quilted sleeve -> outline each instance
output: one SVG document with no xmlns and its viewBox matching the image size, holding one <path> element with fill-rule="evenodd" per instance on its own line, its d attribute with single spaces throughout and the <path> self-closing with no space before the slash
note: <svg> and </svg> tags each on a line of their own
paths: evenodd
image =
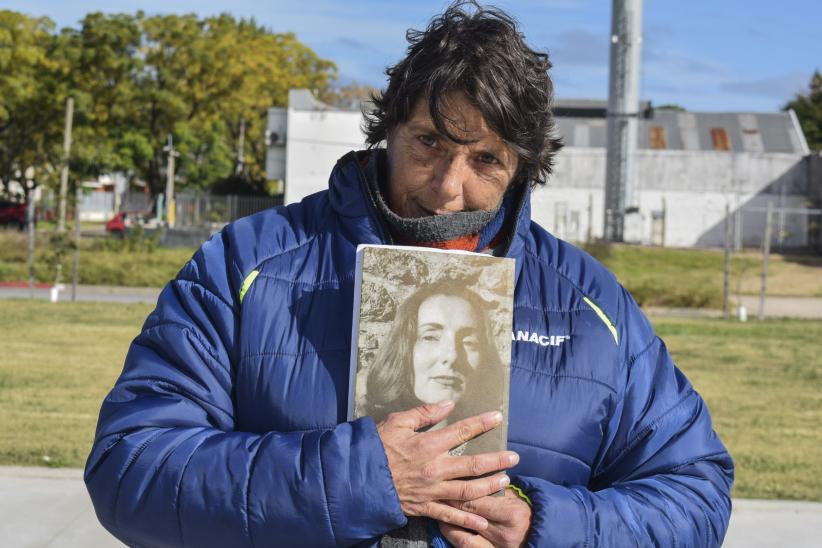
<svg viewBox="0 0 822 548">
<path fill-rule="evenodd" d="M 341 424 L 332 429 L 295 433 L 268 432 L 261 435 L 235 430 L 232 396 L 232 365 L 237 355 L 235 346 L 238 323 L 237 283 L 232 278 L 225 236 L 217 235 L 204 245 L 162 293 L 157 306 L 130 347 L 123 372 L 102 405 L 94 443 L 85 468 L 85 480 L 99 520 L 112 533 L 130 546 L 339 546 L 355 544 L 405 524 L 382 445 L 370 418 Z"/>
<path fill-rule="evenodd" d="M 730 490 L 733 480 L 733 464 L 730 456 L 715 432 L 705 403 L 686 378 L 674 365 L 663 342 L 655 336 L 631 297 L 624 292 L 624 301 L 629 317 L 624 320 L 634 328 L 627 334 L 629 347 L 624 386 L 603 434 L 603 444 L 589 486 L 563 486 L 532 477 L 516 476 L 512 478 L 531 498 L 534 512 L 529 544 L 533 546 L 580 547 L 674 546 L 685 547 L 721 546 L 731 512 Z"/>
</svg>

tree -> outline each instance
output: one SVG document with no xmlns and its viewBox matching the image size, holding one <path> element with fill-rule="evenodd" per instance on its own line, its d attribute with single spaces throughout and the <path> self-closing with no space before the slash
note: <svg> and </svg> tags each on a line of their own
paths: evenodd
<svg viewBox="0 0 822 548">
<path fill-rule="evenodd" d="M 319 99 L 323 102 L 329 105 L 339 107 L 358 107 L 360 103 L 370 101 L 373 96 L 379 92 L 377 88 L 364 84 L 355 81 L 343 86 L 329 88 L 325 93 L 320 95 Z"/>
<path fill-rule="evenodd" d="M 105 172 L 119 171 L 129 173 L 135 171 L 135 166 L 151 152 L 145 137 L 135 123 L 135 103 L 138 98 L 134 77 L 143 68 L 143 62 L 138 53 L 142 35 L 138 17 L 122 14 L 91 13 L 85 16 L 78 29 L 64 29 L 60 35 L 58 52 L 68 70 L 65 76 L 66 85 L 76 102 L 75 126 L 71 168 L 74 176 L 94 178 Z"/>
<path fill-rule="evenodd" d="M 60 70 L 59 63 L 53 60 L 51 55 L 55 46 L 53 34 L 54 23 L 47 18 L 33 18 L 8 10 L 0 10 L 0 180 L 7 182 L 18 178 L 17 174 L 30 166 L 37 168 L 35 179 L 46 179 L 55 174 L 61 158 L 57 144 L 61 140 L 63 110 L 58 103 L 62 98 L 58 85 Z"/>
<path fill-rule="evenodd" d="M 784 110 L 793 109 L 796 114 L 806 138 L 810 149 L 817 152 L 822 151 L 822 75 L 817 69 L 812 76 L 809 85 L 809 89 L 806 94 L 802 93 L 796 95 L 794 99 L 785 105 Z"/>
<path fill-rule="evenodd" d="M 264 187 L 265 133 L 268 107 L 285 105 L 289 88 L 306 87 L 323 93 L 337 74 L 334 63 L 321 59 L 292 34 L 276 34 L 250 19 L 237 19 L 227 14 L 202 19 L 193 14 L 157 16 L 91 13 L 84 17 L 78 28 L 65 28 L 56 34 L 54 24 L 46 18 L 33 18 L 8 10 L 0 10 L 0 179 L 9 180 L 18 171 L 32 165 L 55 181 L 62 158 L 62 134 L 65 99 L 70 95 L 76 100 L 71 169 L 74 177 L 94 177 L 107 172 L 123 172 L 148 183 L 154 193 L 164 190 L 166 158 L 162 150 L 170 133 L 180 154 L 176 172 L 180 187 L 207 188 L 219 181 L 240 179 Z M 245 142 L 242 163 L 237 152 L 241 131 Z"/>
<path fill-rule="evenodd" d="M 657 106 L 653 106 L 655 110 L 668 110 L 680 112 L 686 112 L 686 109 L 680 105 L 671 103 L 669 104 L 665 104 Z"/>
</svg>

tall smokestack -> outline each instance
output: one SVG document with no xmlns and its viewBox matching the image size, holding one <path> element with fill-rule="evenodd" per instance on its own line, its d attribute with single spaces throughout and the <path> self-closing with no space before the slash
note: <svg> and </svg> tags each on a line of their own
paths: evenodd
<svg viewBox="0 0 822 548">
<path fill-rule="evenodd" d="M 638 214 L 638 203 L 635 158 L 636 154 L 639 110 L 639 87 L 642 15 L 642 0 L 613 0 L 612 8 L 607 135 L 607 151 L 605 201 L 605 238 L 612 241 L 622 241 L 626 239 L 626 218 Z M 638 234 L 629 234 L 627 239 L 638 239 Z"/>
</svg>

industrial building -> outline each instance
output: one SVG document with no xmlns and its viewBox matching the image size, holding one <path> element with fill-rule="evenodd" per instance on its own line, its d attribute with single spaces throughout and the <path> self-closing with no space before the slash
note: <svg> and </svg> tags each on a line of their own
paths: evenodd
<svg viewBox="0 0 822 548">
<path fill-rule="evenodd" d="M 726 206 L 730 212 L 735 247 L 759 246 L 763 238 L 767 204 L 774 208 L 774 244 L 784 247 L 818 246 L 820 217 L 808 213 L 809 207 L 820 207 L 822 173 L 818 157 L 811 155 L 799 124 L 792 111 L 772 113 L 718 113 L 655 109 L 648 103 L 641 104 L 635 170 L 639 215 L 632 216 L 636 225 L 632 231 L 639 243 L 683 247 L 722 247 L 725 236 Z M 558 154 L 555 171 L 547 187 L 535 190 L 532 200 L 532 218 L 560 238 L 575 241 L 594 240 L 603 236 L 606 148 L 606 101 L 558 101 L 555 112 L 565 148 Z M 284 181 L 286 204 L 327 187 L 327 179 L 337 159 L 347 152 L 365 146 L 360 109 L 334 109 L 316 100 L 308 90 L 291 90 L 288 108 L 274 108 L 269 111 L 267 177 Z"/>
</svg>

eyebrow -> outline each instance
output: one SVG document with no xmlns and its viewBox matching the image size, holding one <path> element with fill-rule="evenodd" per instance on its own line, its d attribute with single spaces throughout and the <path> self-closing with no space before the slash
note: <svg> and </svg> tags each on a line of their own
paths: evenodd
<svg viewBox="0 0 822 548">
<path fill-rule="evenodd" d="M 413 132 L 422 132 L 433 133 L 455 143 L 460 144 L 438 130 L 430 118 L 424 121 L 412 122 L 408 123 L 408 129 Z M 492 142 L 480 145 L 482 149 L 481 152 L 491 153 L 496 156 L 501 160 L 503 156 L 506 156 L 506 148 L 505 142 L 500 140 L 499 142 Z M 479 144 L 481 140 L 477 140 L 467 141 L 463 144 L 470 146 Z"/>
</svg>

